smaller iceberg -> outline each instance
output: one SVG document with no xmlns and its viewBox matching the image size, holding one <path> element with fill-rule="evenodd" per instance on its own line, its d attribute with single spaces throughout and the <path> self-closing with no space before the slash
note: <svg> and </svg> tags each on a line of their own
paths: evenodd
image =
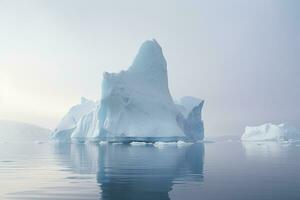
<svg viewBox="0 0 300 200">
<path fill-rule="evenodd" d="M 259 126 L 253 127 L 246 127 L 244 133 L 241 138 L 242 141 L 285 141 L 296 140 L 300 139 L 300 131 L 298 130 L 294 127 L 286 123 L 278 124 L 267 123 Z"/>
</svg>

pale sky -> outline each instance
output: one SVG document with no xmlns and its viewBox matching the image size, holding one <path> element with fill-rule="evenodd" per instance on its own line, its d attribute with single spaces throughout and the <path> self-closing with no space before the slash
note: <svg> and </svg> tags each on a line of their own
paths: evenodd
<svg viewBox="0 0 300 200">
<path fill-rule="evenodd" d="M 203 116 L 207 136 L 234 134 L 241 134 L 246 125 L 257 125 L 268 122 L 289 122 L 300 128 L 300 111 L 298 104 L 300 100 L 300 1 L 296 0 L 186 0 L 182 1 L 166 0 L 153 0 L 149 1 L 135 0 L 118 1 L 84 0 L 0 0 L 0 119 L 6 119 L 32 123 L 52 129 L 72 105 L 79 103 L 81 95 L 97 101 L 100 97 L 100 87 L 103 71 L 115 72 L 125 69 L 130 65 L 139 47 L 143 41 L 154 38 L 160 43 L 168 63 L 169 85 L 172 95 L 176 98 L 187 95 L 201 98 L 206 101 Z"/>
</svg>

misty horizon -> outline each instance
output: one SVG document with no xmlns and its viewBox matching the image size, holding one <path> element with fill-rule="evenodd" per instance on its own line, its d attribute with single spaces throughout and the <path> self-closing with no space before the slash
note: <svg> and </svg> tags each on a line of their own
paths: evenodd
<svg viewBox="0 0 300 200">
<path fill-rule="evenodd" d="M 298 11 L 300 4 L 292 1 L 260 1 L 242 2 L 233 0 L 225 2 L 213 1 L 209 3 L 204 1 L 166 2 L 154 1 L 147 4 L 138 1 L 118 2 L 87 1 L 84 5 L 78 1 L 34 1 L 30 2 L 0 1 L 0 17 L 5 20 L 0 21 L 1 32 L 0 63 L 0 119 L 26 122 L 53 129 L 70 107 L 79 103 L 81 95 L 93 100 L 100 100 L 102 75 L 105 71 L 116 72 L 128 69 L 143 41 L 155 38 L 162 47 L 168 66 L 168 75 L 170 92 L 175 99 L 185 96 L 194 96 L 205 100 L 203 115 L 206 137 L 230 134 L 241 134 L 247 125 L 258 125 L 270 122 L 278 123 L 287 122 L 300 128 L 300 110 L 295 108 L 300 99 L 299 63 L 300 31 Z"/>
</svg>

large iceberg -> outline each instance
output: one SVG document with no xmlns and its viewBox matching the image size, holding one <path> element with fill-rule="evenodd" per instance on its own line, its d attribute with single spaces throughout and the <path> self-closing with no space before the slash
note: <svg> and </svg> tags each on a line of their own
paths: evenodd
<svg viewBox="0 0 300 200">
<path fill-rule="evenodd" d="M 288 124 L 284 123 L 276 125 L 277 124 L 268 123 L 259 126 L 253 127 L 246 127 L 244 133 L 241 138 L 242 141 L 274 141 L 291 140 L 295 140 L 300 139 L 300 131 L 298 130 L 294 127 Z"/>
<path fill-rule="evenodd" d="M 143 43 L 131 66 L 126 71 L 122 71 L 118 73 L 112 73 L 104 72 L 102 86 L 102 97 L 99 103 L 92 103 L 87 109 L 85 106 L 79 107 L 85 110 L 76 116 L 74 120 L 69 120 L 74 118 L 73 107 L 58 126 L 54 132 L 54 138 L 61 138 L 65 141 L 68 137 L 78 141 L 92 140 L 99 141 L 166 141 L 189 140 L 202 140 L 204 136 L 203 122 L 201 117 L 201 113 L 204 101 L 191 97 L 182 98 L 178 104 L 175 104 L 170 94 L 168 85 L 167 64 L 162 52 L 160 45 L 154 40 L 150 40 Z"/>
</svg>

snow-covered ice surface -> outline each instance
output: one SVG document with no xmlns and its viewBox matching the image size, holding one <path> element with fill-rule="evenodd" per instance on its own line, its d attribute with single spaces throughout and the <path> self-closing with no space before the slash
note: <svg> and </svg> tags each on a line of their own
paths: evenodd
<svg viewBox="0 0 300 200">
<path fill-rule="evenodd" d="M 106 72 L 103 74 L 102 91 L 102 96 L 98 104 L 87 100 L 79 105 L 72 107 L 68 114 L 64 117 L 53 133 L 53 138 L 62 141 L 75 140 L 82 141 L 86 140 L 99 141 L 103 140 L 117 142 L 128 142 L 133 141 L 142 142 L 146 141 L 151 142 L 162 141 L 166 142 L 182 140 L 189 140 L 191 141 L 202 140 L 204 136 L 203 122 L 201 116 L 202 108 L 205 101 L 192 97 L 184 97 L 176 105 L 170 94 L 168 85 L 167 64 L 162 52 L 160 45 L 154 40 L 150 40 L 143 43 L 131 66 L 126 70 L 116 73 L 110 73 Z"/>
<path fill-rule="evenodd" d="M 241 138 L 242 141 L 291 141 L 300 139 L 300 131 L 288 124 L 280 124 L 278 125 L 270 123 L 268 123 L 263 125 L 254 127 L 246 127 L 245 131 Z"/>
</svg>

